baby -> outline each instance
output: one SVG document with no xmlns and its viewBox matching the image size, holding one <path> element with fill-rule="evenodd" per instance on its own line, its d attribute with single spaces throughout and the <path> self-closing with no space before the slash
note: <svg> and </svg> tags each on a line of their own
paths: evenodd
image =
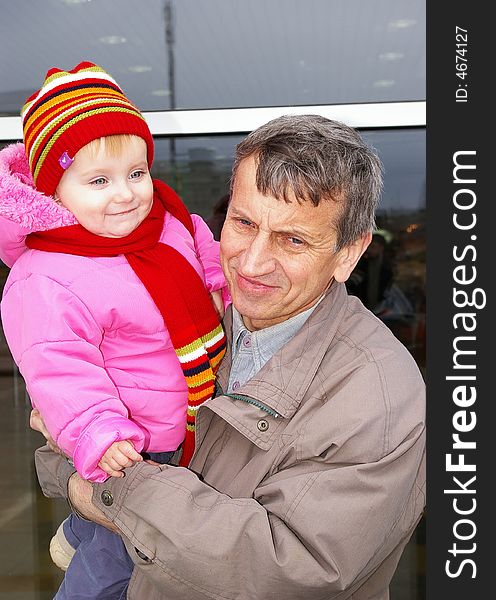
<svg viewBox="0 0 496 600">
<path fill-rule="evenodd" d="M 24 142 L 0 151 L 0 257 L 12 268 L 4 289 L 1 312 L 6 339 L 26 384 L 33 406 L 39 410 L 51 435 L 83 477 L 95 482 L 123 475 L 122 470 L 145 458 L 167 463 L 180 448 L 180 465 L 187 466 L 194 450 L 195 417 L 197 408 L 213 395 L 216 370 L 225 351 L 225 339 L 220 320 L 225 305 L 220 296 L 226 284 L 220 267 L 218 246 L 206 224 L 197 215 L 190 215 L 178 196 L 166 184 L 149 176 L 155 146 L 142 113 L 128 100 L 113 78 L 97 65 L 83 61 L 71 71 L 49 70 L 41 88 L 28 99 L 22 110 Z M 72 515 L 60 527 L 52 543 L 52 554 L 66 549 L 70 563 L 56 598 L 117 598 L 125 592 L 133 565 L 120 537 L 99 526 Z"/>
</svg>

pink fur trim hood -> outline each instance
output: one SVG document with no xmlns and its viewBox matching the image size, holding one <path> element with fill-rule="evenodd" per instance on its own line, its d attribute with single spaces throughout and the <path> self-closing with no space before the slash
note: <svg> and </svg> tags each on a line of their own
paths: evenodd
<svg viewBox="0 0 496 600">
<path fill-rule="evenodd" d="M 70 211 L 54 202 L 52 197 L 47 196 L 35 189 L 23 143 L 18 143 L 7 146 L 0 153 L 0 216 L 21 226 L 27 233 L 52 229 L 58 227 L 75 224 L 77 221 Z"/>
</svg>

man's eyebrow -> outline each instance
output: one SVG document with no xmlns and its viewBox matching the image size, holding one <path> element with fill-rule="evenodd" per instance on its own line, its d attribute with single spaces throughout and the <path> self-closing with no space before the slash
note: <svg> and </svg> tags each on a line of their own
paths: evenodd
<svg viewBox="0 0 496 600">
<path fill-rule="evenodd" d="M 305 239 L 306 240 L 312 240 L 316 237 L 311 232 L 301 229 L 297 227 L 287 226 L 289 227 L 283 227 L 279 229 L 275 230 L 275 233 L 287 235 Z"/>
<path fill-rule="evenodd" d="M 244 219 L 251 222 L 252 220 L 251 216 L 245 211 L 242 208 L 240 209 L 233 207 L 228 207 L 227 217 L 228 216 L 234 218 Z"/>
<path fill-rule="evenodd" d="M 234 214 L 238 216 L 245 216 L 245 213 L 241 210 L 231 206 L 228 207 L 228 211 L 230 214 Z"/>
<path fill-rule="evenodd" d="M 280 225 L 282 226 L 278 228 L 271 231 L 275 234 L 280 234 L 292 236 L 305 239 L 306 240 L 311 241 L 316 239 L 316 236 L 310 232 L 301 228 L 297 226 L 288 225 L 288 226 Z M 233 207 L 229 209 L 230 216 L 247 219 L 247 220 L 251 221 L 251 218 L 243 210 Z"/>
</svg>

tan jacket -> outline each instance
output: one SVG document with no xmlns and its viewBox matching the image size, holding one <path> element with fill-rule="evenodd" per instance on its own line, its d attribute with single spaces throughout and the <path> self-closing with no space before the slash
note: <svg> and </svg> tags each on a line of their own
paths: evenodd
<svg viewBox="0 0 496 600">
<path fill-rule="evenodd" d="M 411 355 L 386 327 L 355 298 L 347 296 L 344 286 L 335 284 L 299 332 L 234 396 L 221 395 L 227 385 L 230 363 L 229 349 L 218 376 L 219 395 L 201 408 L 198 415 L 197 448 L 190 470 L 169 466 L 155 467 L 144 463 L 127 470 L 126 477 L 96 485 L 93 501 L 121 529 L 136 566 L 127 595 L 130 600 L 239 600 L 322 600 L 326 599 L 387 600 L 388 586 L 402 551 L 423 512 L 425 497 L 424 382 Z M 69 467 L 38 450 L 37 469 L 46 495 L 63 495 Z M 230 312 L 224 321 L 230 339 Z"/>
</svg>

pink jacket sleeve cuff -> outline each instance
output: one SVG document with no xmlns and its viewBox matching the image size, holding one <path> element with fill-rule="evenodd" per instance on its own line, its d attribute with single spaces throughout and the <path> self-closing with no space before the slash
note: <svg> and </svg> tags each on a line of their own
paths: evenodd
<svg viewBox="0 0 496 600">
<path fill-rule="evenodd" d="M 103 455 L 113 442 L 128 440 L 132 442 L 137 452 L 142 452 L 145 441 L 144 432 L 133 422 L 128 419 L 116 416 L 103 419 L 96 419 L 88 426 L 78 442 L 74 451 L 73 458 L 74 466 L 83 478 L 93 482 L 103 482 L 110 476 L 98 466 Z"/>
</svg>

